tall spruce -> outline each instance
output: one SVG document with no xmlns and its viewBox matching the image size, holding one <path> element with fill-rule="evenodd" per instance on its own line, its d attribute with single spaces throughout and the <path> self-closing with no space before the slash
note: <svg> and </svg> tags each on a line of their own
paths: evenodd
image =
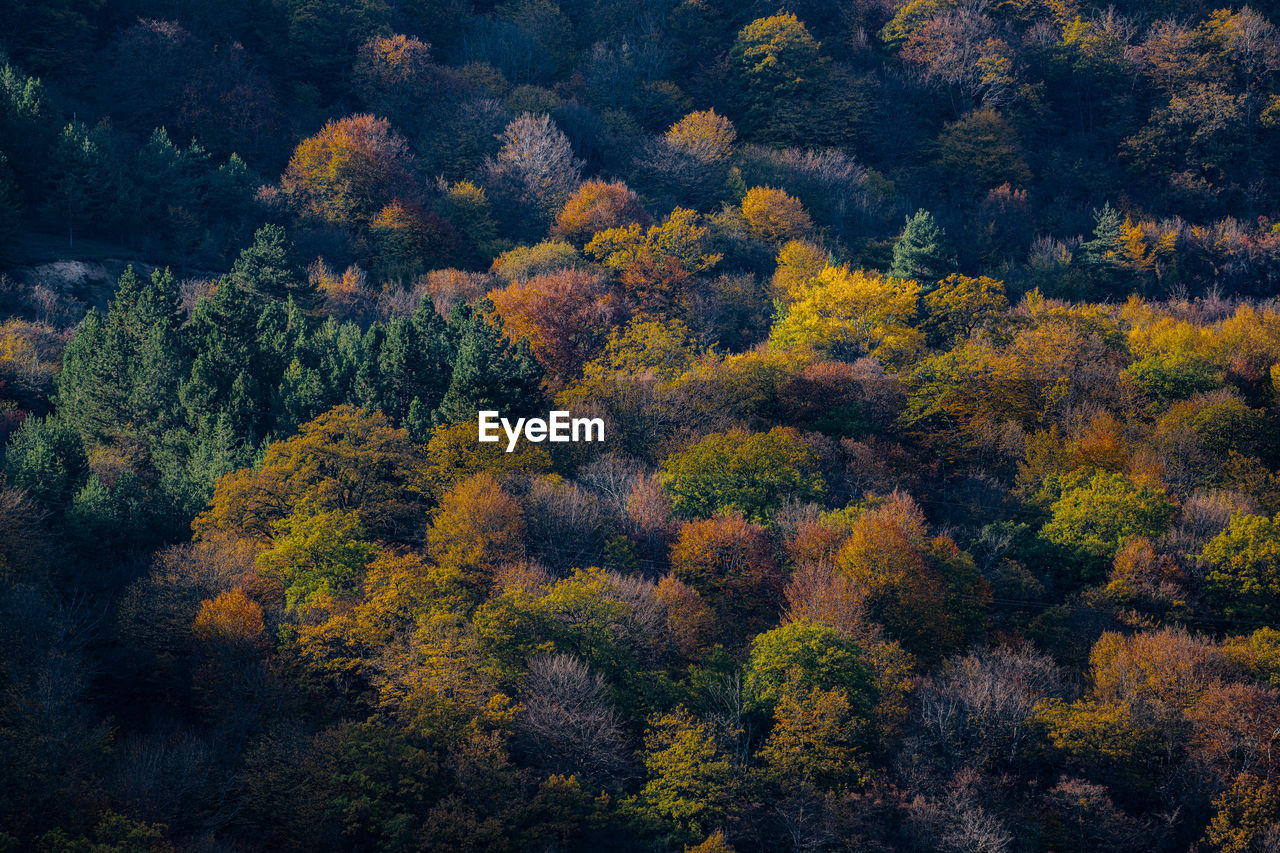
<svg viewBox="0 0 1280 853">
<path fill-rule="evenodd" d="M 504 335 L 501 319 L 493 314 L 491 301 L 483 299 L 474 306 L 460 305 L 453 312 L 450 323 L 452 335 L 456 341 L 456 358 L 449 387 L 434 418 L 436 423 L 452 423 L 475 419 L 479 410 L 497 410 L 506 415 L 528 415 L 537 410 L 542 402 L 541 388 L 542 370 L 534 358 L 526 341 L 513 345 Z"/>
<path fill-rule="evenodd" d="M 907 219 L 904 229 L 893 248 L 893 262 L 889 272 L 895 277 L 916 280 L 928 291 L 940 280 L 957 271 L 956 256 L 945 233 L 929 211 L 922 209 Z"/>
</svg>

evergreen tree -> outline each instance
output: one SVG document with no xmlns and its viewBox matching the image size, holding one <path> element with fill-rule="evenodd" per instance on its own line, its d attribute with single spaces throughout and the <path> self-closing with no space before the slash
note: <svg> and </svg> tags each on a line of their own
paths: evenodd
<svg viewBox="0 0 1280 853">
<path fill-rule="evenodd" d="M 21 196 L 15 176 L 4 153 L 0 150 L 0 264 L 11 263 L 17 228 L 21 217 Z"/>
<path fill-rule="evenodd" d="M 57 512 L 65 509 L 78 488 L 87 464 L 83 445 L 77 432 L 71 425 L 55 416 L 40 419 L 31 418 L 13 435 L 5 448 L 5 475 L 11 485 L 25 491 L 46 507 Z"/>
<path fill-rule="evenodd" d="M 10 159 L 25 198 L 35 198 L 46 175 L 45 169 L 58 129 L 49 106 L 49 100 L 45 89 L 39 80 L 26 75 L 10 64 L 0 60 L 0 148 Z"/>
<path fill-rule="evenodd" d="M 893 262 L 889 272 L 896 277 L 918 281 L 926 291 L 932 288 L 938 281 L 957 271 L 956 257 L 944 231 L 928 211 L 923 209 L 907 219 L 903 231 L 893 249 Z"/>
<path fill-rule="evenodd" d="M 261 303 L 268 300 L 284 300 L 292 298 L 301 305 L 309 305 L 314 292 L 295 258 L 295 250 L 284 229 L 277 225 L 265 225 L 255 233 L 253 244 L 243 250 L 232 267 L 231 276 L 242 289 Z"/>
<path fill-rule="evenodd" d="M 209 502 L 218 479 L 228 472 L 251 465 L 253 461 L 252 450 L 234 431 L 226 413 L 202 423 L 194 433 L 186 428 L 177 428 L 169 431 L 153 452 L 153 463 L 158 472 L 160 489 L 172 504 L 174 516 L 184 527 Z"/>
<path fill-rule="evenodd" d="M 1107 201 L 1102 208 L 1093 211 L 1095 226 L 1092 239 L 1083 243 L 1081 249 L 1086 264 L 1093 267 L 1101 267 L 1113 264 L 1113 254 L 1121 248 L 1123 240 L 1123 223 L 1119 214 Z"/>
<path fill-rule="evenodd" d="M 1102 208 L 1093 212 L 1095 224 L 1092 239 L 1081 244 L 1082 263 L 1105 294 L 1117 292 L 1129 284 L 1125 279 L 1120 256 L 1124 240 L 1124 219 L 1107 201 Z"/>
<path fill-rule="evenodd" d="M 456 341 L 456 358 L 450 384 L 434 419 L 437 424 L 474 420 L 479 410 L 497 410 L 508 416 L 531 415 L 539 406 L 542 398 L 540 387 L 542 371 L 524 340 L 515 346 L 504 337 L 501 319 L 492 313 L 492 303 L 485 298 L 474 306 L 460 305 L 453 313 L 450 324 L 452 335 Z"/>
<path fill-rule="evenodd" d="M 259 441 L 273 428 L 271 404 L 301 332 L 292 325 L 302 320 L 295 308 L 273 300 L 261 308 L 235 276 L 223 280 L 212 296 L 202 300 L 196 306 L 188 331 L 194 356 L 188 378 L 178 392 L 189 424 L 200 433 L 208 430 L 219 417 L 226 416 L 235 435 L 254 444 Z"/>
<path fill-rule="evenodd" d="M 386 414 L 401 425 L 408 416 L 414 400 L 432 411 L 439 406 L 449 386 L 452 373 L 451 354 L 445 325 L 431 305 L 419 309 L 412 318 L 394 318 L 384 325 L 371 329 L 366 344 L 365 363 L 367 372 L 368 404 Z"/>
<path fill-rule="evenodd" d="M 104 129 L 98 126 L 91 130 L 81 122 L 75 121 L 65 126 L 54 148 L 51 169 L 52 183 L 46 196 L 45 213 L 52 222 L 65 226 L 68 239 L 68 247 L 73 249 L 76 230 L 89 222 L 115 222 L 114 210 L 125 205 L 126 194 L 118 179 Z"/>
<path fill-rule="evenodd" d="M 56 382 L 55 402 L 64 420 L 92 447 L 126 435 L 153 440 L 178 420 L 176 387 L 185 370 L 185 358 L 180 339 L 179 291 L 174 276 L 167 270 L 157 270 L 148 278 L 142 278 L 130 267 L 120 276 L 116 294 L 105 316 L 91 310 L 65 351 L 63 368 Z"/>
<path fill-rule="evenodd" d="M 173 144 L 165 128 L 157 128 L 148 141 L 137 153 L 131 179 L 136 188 L 140 203 L 135 225 L 149 240 L 157 239 L 163 244 L 186 250 L 195 247 L 203 233 L 206 201 L 210 176 L 212 172 L 209 153 L 194 141 L 185 150 Z"/>
</svg>

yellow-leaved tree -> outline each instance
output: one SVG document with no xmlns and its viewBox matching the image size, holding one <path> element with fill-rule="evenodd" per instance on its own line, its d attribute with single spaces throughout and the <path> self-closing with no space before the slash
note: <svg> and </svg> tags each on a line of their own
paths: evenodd
<svg viewBox="0 0 1280 853">
<path fill-rule="evenodd" d="M 920 299 L 920 285 L 913 281 L 887 277 L 866 270 L 852 270 L 846 266 L 827 266 L 794 294 L 796 299 L 772 330 L 771 342 L 782 347 L 811 347 L 821 352 L 846 358 L 872 354 L 889 363 L 902 361 L 923 348 L 923 334 L 911 326 Z"/>
</svg>

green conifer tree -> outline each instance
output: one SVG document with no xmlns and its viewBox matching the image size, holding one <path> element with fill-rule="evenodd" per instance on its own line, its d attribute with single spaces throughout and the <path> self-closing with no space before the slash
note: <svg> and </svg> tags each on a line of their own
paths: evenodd
<svg viewBox="0 0 1280 853">
<path fill-rule="evenodd" d="M 17 230 L 21 217 L 21 196 L 15 176 L 4 153 L 0 150 L 0 264 L 12 262 Z"/>
<path fill-rule="evenodd" d="M 486 299 L 473 306 L 458 306 L 451 318 L 451 330 L 456 340 L 456 358 L 450 384 L 435 417 L 435 423 L 452 423 L 475 419 L 479 410 L 497 410 L 508 416 L 529 415 L 537 409 L 542 399 L 540 388 L 542 372 L 525 341 L 513 346 L 503 335 L 501 319 L 492 315 L 492 304 Z"/>
<path fill-rule="evenodd" d="M 1123 217 L 1107 201 L 1102 208 L 1093 212 L 1095 226 L 1092 238 L 1080 245 L 1083 265 L 1104 293 L 1115 293 L 1127 289 L 1129 282 L 1125 281 L 1124 267 L 1120 259 L 1120 251 L 1123 246 Z"/>
<path fill-rule="evenodd" d="M 889 272 L 895 277 L 918 281 L 926 291 L 930 289 L 940 280 L 957 271 L 956 257 L 944 231 L 928 211 L 921 209 L 907 219 L 904 229 L 893 249 L 893 262 Z"/>
<path fill-rule="evenodd" d="M 243 250 L 232 267 L 231 276 L 244 291 L 250 294 L 260 303 L 269 300 L 284 300 L 292 298 L 301 305 L 308 306 L 315 294 L 295 258 L 295 250 L 284 229 L 277 225 L 265 225 L 255 233 L 253 244 Z"/>
</svg>

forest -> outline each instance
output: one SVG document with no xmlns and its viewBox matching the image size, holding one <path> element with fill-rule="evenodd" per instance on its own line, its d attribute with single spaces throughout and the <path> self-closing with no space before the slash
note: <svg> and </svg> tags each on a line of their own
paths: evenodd
<svg viewBox="0 0 1280 853">
<path fill-rule="evenodd" d="M 500 851 L 1037 853 L 1280 852 L 1280 1 L 1228 7 L 1191 0 L 166 0 L 0 0 L 0 853 L 255 853 L 259 851 Z M 485 411 L 516 420 L 563 412 L 604 425 L 603 442 L 479 441 Z"/>
</svg>

